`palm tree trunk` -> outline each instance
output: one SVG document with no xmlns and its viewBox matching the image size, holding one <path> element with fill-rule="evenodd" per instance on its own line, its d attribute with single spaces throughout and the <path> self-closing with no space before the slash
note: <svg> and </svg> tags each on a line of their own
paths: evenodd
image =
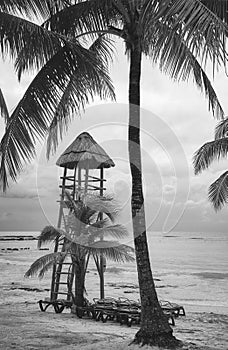
<svg viewBox="0 0 228 350">
<path fill-rule="evenodd" d="M 142 182 L 142 175 L 140 141 L 140 87 L 141 65 L 142 53 L 135 44 L 130 54 L 129 100 L 129 156 L 132 179 L 132 195 L 131 202 L 134 238 L 138 275 L 141 303 L 141 322 L 140 329 L 135 336 L 134 343 L 138 343 L 163 346 L 168 344 L 169 346 L 177 342 L 176 338 L 172 335 L 172 329 L 169 324 L 167 318 L 164 314 L 159 304 L 151 270 L 149 256 L 146 234 L 146 228 Z"/>
<path fill-rule="evenodd" d="M 76 306 L 84 306 L 84 301 L 85 281 L 85 259 L 80 259 L 75 258 L 77 259 L 72 259 L 74 265 L 74 269 L 75 287 L 75 294 L 74 298 Z"/>
</svg>

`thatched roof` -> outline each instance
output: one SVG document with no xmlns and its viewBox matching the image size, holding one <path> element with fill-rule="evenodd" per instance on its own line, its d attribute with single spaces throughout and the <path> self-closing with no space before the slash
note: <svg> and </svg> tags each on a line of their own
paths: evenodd
<svg viewBox="0 0 228 350">
<path fill-rule="evenodd" d="M 101 146 L 100 147 L 88 132 L 81 133 L 63 153 L 59 158 L 56 163 L 58 166 L 65 167 L 72 169 L 76 167 L 79 164 L 81 168 L 86 168 L 87 166 L 91 169 L 104 168 L 108 168 L 115 165 L 111 158 L 107 154 Z"/>
</svg>

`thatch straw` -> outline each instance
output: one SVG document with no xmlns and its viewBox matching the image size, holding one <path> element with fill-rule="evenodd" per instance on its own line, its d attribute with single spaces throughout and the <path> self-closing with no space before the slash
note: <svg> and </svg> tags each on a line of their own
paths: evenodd
<svg viewBox="0 0 228 350">
<path fill-rule="evenodd" d="M 108 168 L 115 165 L 111 158 L 107 154 L 101 146 L 99 146 L 89 133 L 83 132 L 78 136 L 59 158 L 56 163 L 58 166 L 65 167 L 72 169 L 79 165 L 82 168 L 96 169 L 99 168 Z"/>
</svg>

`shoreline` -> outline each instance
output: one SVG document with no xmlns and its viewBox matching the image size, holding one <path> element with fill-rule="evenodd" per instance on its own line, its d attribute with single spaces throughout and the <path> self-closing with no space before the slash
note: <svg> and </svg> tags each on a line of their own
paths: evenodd
<svg viewBox="0 0 228 350">
<path fill-rule="evenodd" d="M 43 349 L 52 350 L 56 349 L 63 350 L 67 349 L 82 350 L 126 350 L 137 350 L 141 349 L 138 345 L 129 345 L 138 329 L 138 326 L 134 325 L 130 327 L 111 321 L 104 323 L 85 318 L 80 319 L 68 310 L 60 314 L 55 314 L 51 309 L 45 312 L 40 312 L 37 302 L 18 302 L 14 304 L 10 303 L 1 305 L 0 321 L 0 349 L 9 350 L 15 349 L 20 350 Z M 183 350 L 227 350 L 228 342 L 226 332 L 228 321 L 228 316 L 211 313 L 204 313 L 188 312 L 186 317 L 180 317 L 176 319 L 176 325 L 173 330 L 176 337 L 184 342 Z M 145 346 L 143 350 L 157 350 L 157 348 Z"/>
</svg>

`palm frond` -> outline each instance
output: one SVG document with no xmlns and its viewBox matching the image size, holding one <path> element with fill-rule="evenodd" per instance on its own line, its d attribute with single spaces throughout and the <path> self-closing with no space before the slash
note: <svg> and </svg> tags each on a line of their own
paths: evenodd
<svg viewBox="0 0 228 350">
<path fill-rule="evenodd" d="M 47 30 L 36 24 L 22 18 L 6 13 L 0 12 L 0 38 L 1 46 L 0 51 L 4 58 L 7 54 L 16 61 L 16 68 L 19 78 L 23 72 L 29 69 L 39 69 L 61 48 L 64 42 L 63 38 L 56 34 Z M 38 41 L 40 45 L 36 45 Z"/>
<path fill-rule="evenodd" d="M 65 195 L 67 199 L 65 202 L 71 211 L 71 212 L 67 217 L 66 224 L 67 222 L 67 226 L 72 232 L 73 230 L 74 235 L 79 236 L 79 235 L 87 233 L 87 229 L 86 228 L 89 223 L 90 225 L 90 221 L 96 212 L 96 209 L 92 209 L 85 205 L 83 199 L 76 200 L 72 199 L 71 195 L 69 191 L 65 190 Z M 68 234 L 71 231 L 67 230 Z"/>
<path fill-rule="evenodd" d="M 80 229 L 81 230 L 72 230 L 68 232 L 69 231 L 64 231 L 64 235 L 67 240 L 68 240 L 70 245 L 70 248 L 73 252 L 74 248 L 77 250 L 78 250 L 77 246 L 82 248 L 86 247 L 90 244 L 91 238 L 87 233 L 87 229 L 82 223 Z"/>
<path fill-rule="evenodd" d="M 35 275 L 40 271 L 45 271 L 46 265 L 48 269 L 49 268 L 54 264 L 58 263 L 62 261 L 66 258 L 67 254 L 68 253 L 58 252 L 54 252 L 56 253 L 51 253 L 41 257 L 38 259 L 33 263 L 25 274 L 25 277 L 31 277 Z"/>
<path fill-rule="evenodd" d="M 187 40 L 179 33 L 173 30 L 170 26 L 162 22 L 156 24 L 156 34 L 152 31 L 146 32 L 145 39 L 145 45 L 144 50 L 156 64 L 158 61 L 160 70 L 168 75 L 175 80 L 188 81 L 189 77 L 192 76 L 197 87 L 203 92 L 208 99 L 209 103 L 209 110 L 211 109 L 214 115 L 219 118 L 223 117 L 224 113 L 222 107 L 209 79 L 196 57 L 197 56 L 192 48 L 188 44 Z"/>
<path fill-rule="evenodd" d="M 90 227 L 93 228 L 99 228 L 97 229 L 101 228 L 106 227 L 108 226 L 110 222 L 108 218 L 103 218 L 105 219 L 99 219 L 95 222 L 94 223 L 90 223 Z"/>
<path fill-rule="evenodd" d="M 116 19 L 121 18 L 121 22 L 127 24 L 125 25 L 130 25 L 132 20 L 135 13 L 135 5 L 139 7 L 140 7 L 140 5 L 130 1 L 130 2 L 127 0 L 122 0 L 120 1 L 113 1 L 113 11 L 111 19 L 113 20 L 116 16 Z M 117 10 L 116 14 L 117 15 L 113 17 L 113 16 L 115 9 Z"/>
<path fill-rule="evenodd" d="M 106 194 L 102 196 L 92 193 L 88 193 L 80 197 L 80 200 L 76 200 L 72 199 L 70 192 L 66 189 L 64 192 L 67 199 L 66 203 L 69 208 L 73 209 L 76 217 L 80 218 L 84 217 L 83 218 L 82 222 L 87 223 L 88 219 L 92 217 L 96 213 L 101 213 L 106 214 L 111 221 L 114 221 L 120 210 L 118 202 L 111 196 Z"/>
<path fill-rule="evenodd" d="M 107 27 L 110 22 L 110 18 L 116 18 L 118 12 L 114 5 L 116 1 L 112 0 L 92 0 L 88 1 L 80 1 L 74 5 L 64 9 L 53 15 L 44 23 L 45 27 L 62 34 L 68 36 L 70 35 L 74 37 L 82 33 L 86 33 L 91 36 L 92 39 L 94 39 L 94 33 L 97 37 L 97 32 L 107 30 Z"/>
<path fill-rule="evenodd" d="M 80 109 L 84 109 L 85 105 L 93 98 L 93 92 L 86 82 L 83 78 L 80 70 L 77 70 L 70 80 L 62 95 L 48 130 L 47 147 L 47 158 L 49 159 L 50 155 L 55 153 L 58 146 L 59 140 L 62 140 L 64 134 L 66 133 L 71 122 L 76 113 L 80 114 Z M 98 61 L 103 65 L 105 73 L 108 70 L 109 61 L 113 59 L 113 44 L 111 40 L 103 36 L 99 36 L 90 47 L 89 49 L 95 56 Z M 100 81 L 96 84 L 100 86 L 100 92 L 96 92 L 102 96 L 102 90 L 108 89 L 110 92 L 109 98 L 115 99 L 114 89 L 110 80 L 106 79 L 103 81 L 102 75 L 99 76 Z"/>
<path fill-rule="evenodd" d="M 226 23 L 228 23 L 228 4 L 227 0 L 201 0 L 202 3 L 214 14 Z"/>
<path fill-rule="evenodd" d="M 206 62 L 209 57 L 214 67 L 216 63 L 225 63 L 226 59 L 226 39 L 228 31 L 227 25 L 215 14 L 199 0 L 176 0 L 174 1 L 170 0 L 168 4 L 165 2 L 160 2 L 157 18 L 161 18 L 164 23 L 169 23 L 173 30 L 181 33 L 182 38 L 185 38 L 186 43 L 197 56 L 201 54 Z"/>
<path fill-rule="evenodd" d="M 87 196 L 86 194 L 84 201 L 86 206 L 97 212 L 103 213 L 103 214 L 107 215 L 109 219 L 113 222 L 119 213 L 120 209 L 118 203 L 113 198 L 108 196 L 104 196 L 92 195 L 88 194 Z"/>
<path fill-rule="evenodd" d="M 87 228 L 87 224 L 86 224 L 82 221 L 80 217 L 77 217 L 72 213 L 68 215 L 66 222 L 67 226 L 65 231 L 64 232 L 64 236 L 69 240 L 80 244 L 81 243 L 77 240 L 80 240 L 83 235 L 87 235 L 88 230 Z"/>
<path fill-rule="evenodd" d="M 26 126 L 21 119 L 20 116 L 15 117 L 16 112 L 10 118 L 8 123 L 4 134 L 0 144 L 0 188 L 1 186 L 4 192 L 9 185 L 8 180 L 9 176 L 15 182 L 18 174 L 22 170 L 23 166 L 23 161 L 30 162 L 35 155 L 35 148 L 30 135 L 31 126 L 36 130 L 38 126 L 36 125 L 37 121 L 33 122 L 32 117 L 30 121 L 32 124 Z"/>
<path fill-rule="evenodd" d="M 211 201 L 213 205 L 215 210 L 220 210 L 228 201 L 228 171 L 227 171 L 221 175 L 215 182 L 210 185 L 208 193 L 209 200 Z"/>
<path fill-rule="evenodd" d="M 40 16 L 46 19 L 47 18 L 52 14 L 53 14 L 59 11 L 66 6 L 70 4 L 68 0 L 57 0 L 53 1 L 49 0 L 16 0 L 18 1 L 12 0 L 1 0 L 0 5 L 0 11 L 6 12 L 9 13 L 20 13 L 29 17 L 34 16 L 39 18 Z"/>
<path fill-rule="evenodd" d="M 225 118 L 225 119 L 220 122 L 219 123 L 216 127 L 215 130 L 215 137 L 216 141 L 218 139 L 224 138 L 228 136 L 228 117 Z"/>
<path fill-rule="evenodd" d="M 113 238 L 120 239 L 126 238 L 129 234 L 125 226 L 120 224 L 114 224 L 116 225 L 112 225 L 101 227 L 103 226 L 98 227 L 94 227 L 94 225 L 90 225 L 88 229 L 89 234 L 91 234 L 94 239 L 97 237 L 99 237 L 112 236 Z"/>
<path fill-rule="evenodd" d="M 115 51 L 114 41 L 110 38 L 106 35 L 99 35 L 97 39 L 93 42 L 89 49 L 94 53 L 98 60 L 99 59 L 100 59 L 105 67 L 108 67 L 109 63 L 113 61 Z"/>
<path fill-rule="evenodd" d="M 4 98 L 1 88 L 0 89 L 0 115 L 4 118 L 6 125 L 9 119 L 9 114 L 5 99 Z"/>
<path fill-rule="evenodd" d="M 195 174 L 197 174 L 204 170 L 208 168 L 211 163 L 215 160 L 219 160 L 222 157 L 226 157 L 228 152 L 228 138 L 222 138 L 224 139 L 220 139 L 206 143 L 198 150 L 196 152 L 193 158 L 193 164 L 195 172 Z"/>
<path fill-rule="evenodd" d="M 71 195 L 69 191 L 68 190 L 64 190 L 64 194 L 66 198 L 67 199 L 66 204 L 67 205 L 69 209 L 73 210 L 74 214 L 76 218 L 80 219 L 82 212 L 84 208 L 84 204 L 82 200 L 74 200 Z"/>
<path fill-rule="evenodd" d="M 103 67 L 92 52 L 83 48 L 75 43 L 72 47 L 66 45 L 55 55 L 45 65 L 37 75 L 32 82 L 10 118 L 0 146 L 1 165 L 0 170 L 0 181 L 3 185 L 4 192 L 8 185 L 8 175 L 15 181 L 18 173 L 22 170 L 24 162 L 29 162 L 35 156 L 35 144 L 36 138 L 43 138 L 48 129 L 48 126 L 58 106 L 62 96 L 72 76 L 78 71 L 81 79 L 77 83 L 77 90 L 80 96 L 80 89 L 84 83 L 83 92 L 91 96 L 98 94 L 101 98 L 112 97 L 113 90 L 108 75 L 103 71 Z M 77 94 L 73 96 L 77 101 Z"/>
<path fill-rule="evenodd" d="M 42 231 L 40 235 L 38 236 L 38 240 L 37 247 L 40 248 L 45 244 L 55 241 L 57 239 L 58 239 L 63 236 L 63 231 L 52 226 L 46 226 Z"/>
<path fill-rule="evenodd" d="M 89 225 L 92 220 L 97 219 L 97 212 L 95 208 L 91 208 L 87 206 L 83 206 L 83 209 L 81 213 L 80 219 L 83 223 Z"/>
<path fill-rule="evenodd" d="M 104 240 L 105 241 L 100 241 L 96 242 L 85 248 L 91 254 L 95 256 L 99 254 L 103 254 L 106 258 L 117 262 L 134 262 L 135 260 L 133 255 L 134 251 L 134 249 L 126 245 L 122 245 L 117 242 L 106 241 Z"/>
<path fill-rule="evenodd" d="M 56 263 L 52 260 L 51 260 L 46 264 L 39 270 L 38 277 L 40 279 L 42 279 L 46 273 L 52 269 L 54 264 Z M 26 275 L 25 277 L 27 277 Z"/>
<path fill-rule="evenodd" d="M 61 97 L 58 106 L 57 106 L 53 117 L 48 129 L 47 145 L 46 154 L 48 160 L 51 154 L 54 155 L 58 147 L 59 141 L 63 139 L 63 135 L 67 132 L 70 124 L 73 119 L 75 111 L 78 111 L 79 116 L 80 112 L 79 108 L 84 109 L 85 104 L 89 102 L 89 97 L 85 92 L 85 85 L 77 81 L 76 73 L 71 79 Z M 77 96 L 77 99 L 74 97 Z M 81 89 L 77 88 L 81 87 Z"/>
</svg>

